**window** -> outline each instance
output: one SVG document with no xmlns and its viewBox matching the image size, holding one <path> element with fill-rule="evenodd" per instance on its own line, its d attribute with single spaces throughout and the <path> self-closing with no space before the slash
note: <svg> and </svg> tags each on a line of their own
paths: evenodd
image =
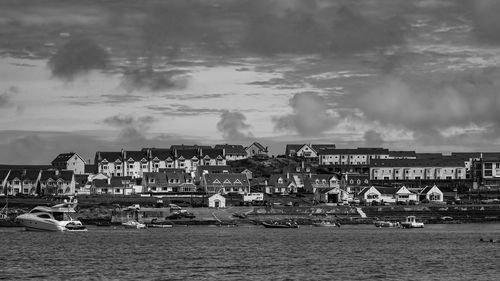
<svg viewBox="0 0 500 281">
<path fill-rule="evenodd" d="M 103 167 L 103 170 L 107 170 L 108 168 L 107 164 L 106 166 L 105 164 Z"/>
<path fill-rule="evenodd" d="M 118 170 L 122 169 L 121 168 L 121 165 L 117 165 L 116 168 Z"/>
<path fill-rule="evenodd" d="M 115 193 L 121 193 L 121 190 L 119 189 L 115 189 Z"/>
<path fill-rule="evenodd" d="M 134 165 L 129 165 L 129 168 L 132 169 L 134 168 Z"/>
<path fill-rule="evenodd" d="M 500 168 L 500 163 L 495 163 L 495 168 L 498 169 Z"/>
<path fill-rule="evenodd" d="M 155 181 L 155 179 L 154 178 L 150 178 L 149 181 L 150 183 L 154 183 Z"/>
<path fill-rule="evenodd" d="M 420 180 L 422 178 L 418 176 L 417 177 L 416 175 L 415 180 Z"/>
<path fill-rule="evenodd" d="M 147 165 L 143 164 L 142 167 L 142 169 L 147 169 Z"/>
</svg>

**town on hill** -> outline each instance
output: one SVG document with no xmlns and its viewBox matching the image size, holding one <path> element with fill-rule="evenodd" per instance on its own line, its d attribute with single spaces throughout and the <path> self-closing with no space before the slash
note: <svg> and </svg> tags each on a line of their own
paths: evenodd
<svg viewBox="0 0 500 281">
<path fill-rule="evenodd" d="M 195 206 L 224 207 L 228 205 L 261 205 L 272 204 L 315 205 L 320 204 L 341 205 L 418 204 L 422 202 L 440 202 L 458 204 L 462 202 L 481 203 L 497 203 L 499 198 L 500 168 L 500 152 L 478 152 L 442 154 L 438 153 L 418 153 L 414 151 L 394 151 L 384 148 L 367 147 L 349 148 L 338 148 L 333 144 L 287 144 L 281 155 L 269 156 L 267 147 L 255 142 L 247 146 L 236 144 L 219 144 L 214 146 L 196 145 L 172 145 L 168 148 L 143 148 L 139 150 L 97 151 L 93 163 L 88 163 L 76 152 L 61 153 L 48 165 L 0 165 L 0 194 L 19 197 L 74 196 L 99 196 L 168 198 L 173 202 L 179 202 Z"/>
</svg>

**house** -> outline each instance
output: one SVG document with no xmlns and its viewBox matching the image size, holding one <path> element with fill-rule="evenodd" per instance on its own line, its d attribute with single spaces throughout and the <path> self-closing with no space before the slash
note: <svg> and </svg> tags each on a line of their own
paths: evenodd
<svg viewBox="0 0 500 281">
<path fill-rule="evenodd" d="M 146 172 L 142 181 L 143 192 L 163 194 L 168 193 L 196 192 L 196 186 L 192 178 L 189 174 L 182 172 Z"/>
<path fill-rule="evenodd" d="M 223 196 L 219 194 L 214 194 L 208 198 L 208 204 L 209 208 L 225 208 L 226 206 L 226 198 Z"/>
<path fill-rule="evenodd" d="M 284 195 L 297 192 L 297 188 L 296 184 L 293 179 L 289 174 L 283 175 L 285 174 L 272 174 L 269 179 L 268 184 L 266 187 L 265 193 L 270 194 L 280 194 Z"/>
<path fill-rule="evenodd" d="M 364 188 L 368 186 L 370 186 L 370 178 L 368 174 L 352 173 L 344 173 L 343 178 L 344 176 L 343 182 L 346 190 L 350 193 L 357 194 Z"/>
<path fill-rule="evenodd" d="M 382 194 L 381 193 L 378 189 L 373 186 L 369 186 L 371 187 L 366 187 L 362 189 L 358 195 L 358 199 L 362 202 L 367 203 L 371 203 L 375 201 L 378 202 L 380 202 Z"/>
<path fill-rule="evenodd" d="M 241 173 L 246 175 L 248 180 L 252 180 L 253 176 L 253 172 L 249 169 L 247 168 L 242 171 L 241 172 Z"/>
<path fill-rule="evenodd" d="M 140 151 L 123 151 L 123 157 L 124 163 L 122 176 L 128 176 L 134 178 L 141 178 L 144 172 L 150 172 L 150 164 L 148 158 L 147 152 L 143 150 Z M 119 176 L 121 175 L 116 175 Z"/>
<path fill-rule="evenodd" d="M 370 180 L 449 180 L 466 179 L 466 168 L 463 160 L 454 158 L 445 158 L 416 159 L 378 159 L 372 161 L 370 169 Z"/>
<path fill-rule="evenodd" d="M 134 178 L 130 176 L 119 176 L 121 177 L 116 176 L 111 178 L 105 179 L 94 179 L 92 182 L 93 189 L 96 194 L 100 194 L 123 195 L 130 195 L 134 194 L 138 191 L 135 187 L 136 183 Z"/>
<path fill-rule="evenodd" d="M 250 192 L 250 184 L 245 174 L 238 173 L 216 174 L 212 174 L 204 174 L 201 183 L 203 188 L 206 193 L 211 194 L 219 193 L 222 194 L 233 192 L 242 194 Z"/>
<path fill-rule="evenodd" d="M 316 175 L 312 175 L 304 180 L 304 189 L 309 192 L 315 193 L 318 189 L 326 190 L 330 190 L 334 188 L 339 188 L 340 186 L 340 181 L 337 177 L 337 176 L 329 174 L 320 174 Z"/>
<path fill-rule="evenodd" d="M 60 171 L 58 170 L 42 170 L 40 177 L 40 183 L 41 195 L 75 195 L 75 179 L 73 171 L 67 170 Z"/>
<path fill-rule="evenodd" d="M 194 172 L 199 164 L 200 166 L 200 159 L 199 150 L 197 149 L 177 149 L 176 148 L 175 153 L 176 168 L 179 168 L 184 169 L 185 172 L 188 173 Z"/>
<path fill-rule="evenodd" d="M 311 145 L 305 144 L 297 150 L 295 154 L 296 157 L 305 158 L 317 158 L 318 156 L 317 152 L 313 149 Z"/>
<path fill-rule="evenodd" d="M 431 186 L 427 186 L 420 192 L 419 196 L 421 201 L 427 199 L 425 200 L 429 200 L 429 202 L 443 202 L 444 200 L 444 195 L 442 191 L 435 185 Z"/>
<path fill-rule="evenodd" d="M 207 149 L 201 149 L 200 151 L 201 161 L 201 165 L 208 166 L 225 166 L 226 164 L 226 160 L 225 158 L 223 149 L 214 149 L 211 148 Z"/>
<path fill-rule="evenodd" d="M 85 161 L 81 156 L 74 152 L 69 152 L 71 153 L 63 153 L 58 155 L 51 163 L 53 167 L 59 170 L 71 170 L 73 171 L 75 175 L 80 174 L 84 174 L 85 172 Z"/>
<path fill-rule="evenodd" d="M 319 165 L 369 165 L 373 159 L 389 159 L 389 150 L 382 148 L 365 148 L 361 147 L 354 149 L 324 149 L 319 152 Z"/>
<path fill-rule="evenodd" d="M 97 173 L 102 173 L 108 176 L 123 176 L 124 174 L 123 161 L 123 157 L 122 152 L 103 152 L 97 151 L 95 157 L 94 162 L 97 166 Z"/>
<path fill-rule="evenodd" d="M 396 202 L 403 202 L 407 203 L 411 201 L 418 201 L 418 194 L 412 192 L 407 188 L 405 186 L 401 186 L 396 192 L 394 197 Z"/>
<path fill-rule="evenodd" d="M 15 195 L 23 193 L 23 188 L 22 181 L 24 174 L 25 170 L 10 170 L 10 172 L 8 175 L 6 183 L 7 194 L 10 195 Z"/>
<path fill-rule="evenodd" d="M 347 192 L 342 189 L 338 187 L 334 187 L 336 188 L 319 188 L 315 190 L 314 194 L 314 198 L 316 202 L 323 203 L 339 203 L 345 201 L 347 201 L 349 197 L 348 196 Z"/>
<path fill-rule="evenodd" d="M 241 145 L 221 144 L 215 145 L 214 149 L 221 149 L 223 150 L 223 154 L 227 162 L 228 161 L 232 161 L 245 159 L 248 157 L 245 148 Z"/>
<path fill-rule="evenodd" d="M 297 151 L 305 144 L 287 144 L 285 148 L 285 156 L 292 158 L 297 156 Z"/>
<path fill-rule="evenodd" d="M 415 151 L 389 151 L 389 155 L 388 159 L 416 159 L 417 157 L 417 155 Z"/>
<path fill-rule="evenodd" d="M 268 153 L 268 148 L 263 146 L 259 143 L 258 142 L 254 142 L 249 146 L 245 148 L 247 155 L 247 157 L 252 157 L 258 155 L 267 155 Z"/>
<path fill-rule="evenodd" d="M 143 148 L 142 151 L 146 150 L 148 154 L 150 161 L 149 167 L 149 171 L 154 172 L 159 172 L 161 168 L 162 169 L 167 168 L 175 168 L 175 161 L 174 156 L 171 149 L 167 149 L 155 148 L 147 149 Z"/>
<path fill-rule="evenodd" d="M 92 187 L 90 179 L 91 177 L 90 175 L 80 174 L 75 174 L 75 194 L 91 194 L 91 189 Z"/>
</svg>

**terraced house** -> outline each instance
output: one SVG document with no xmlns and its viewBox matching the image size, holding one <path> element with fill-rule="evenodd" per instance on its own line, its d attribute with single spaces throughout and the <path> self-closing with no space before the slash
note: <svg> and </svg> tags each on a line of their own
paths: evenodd
<svg viewBox="0 0 500 281">
<path fill-rule="evenodd" d="M 406 159 L 402 160 L 390 159 L 372 161 L 370 171 L 370 180 L 449 180 L 466 179 L 466 169 L 464 161 L 456 158 L 443 158 L 439 159 Z"/>
<path fill-rule="evenodd" d="M 215 193 L 224 194 L 232 192 L 243 194 L 250 192 L 250 184 L 245 174 L 237 173 L 215 173 L 211 174 L 204 174 L 201 184 L 205 192 L 209 194 L 217 194 Z"/>
</svg>

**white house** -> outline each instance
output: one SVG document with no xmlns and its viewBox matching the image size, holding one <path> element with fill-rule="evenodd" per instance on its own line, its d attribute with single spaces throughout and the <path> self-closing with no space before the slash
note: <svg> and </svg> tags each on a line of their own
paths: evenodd
<svg viewBox="0 0 500 281">
<path fill-rule="evenodd" d="M 431 186 L 427 186 L 421 191 L 420 196 L 420 200 L 428 199 L 430 202 L 443 202 L 444 199 L 443 192 L 435 185 Z"/>
<path fill-rule="evenodd" d="M 374 201 L 379 202 L 381 199 L 382 195 L 380 191 L 376 188 L 373 186 L 369 186 L 371 187 L 366 187 L 362 189 L 358 195 L 359 200 L 366 203 L 370 203 Z"/>
<path fill-rule="evenodd" d="M 409 190 L 404 186 L 403 186 L 397 190 L 395 194 L 395 198 L 396 202 L 401 202 L 418 201 L 418 196 L 417 194 L 412 192 Z"/>
<path fill-rule="evenodd" d="M 214 194 L 208 198 L 208 204 L 210 208 L 225 208 L 226 206 L 226 198 L 223 196 L 219 194 Z"/>
<path fill-rule="evenodd" d="M 84 174 L 85 172 L 85 160 L 75 152 L 72 152 L 68 153 L 63 153 L 58 155 L 51 163 L 53 167 L 59 170 L 72 170 L 75 175 Z"/>
</svg>

